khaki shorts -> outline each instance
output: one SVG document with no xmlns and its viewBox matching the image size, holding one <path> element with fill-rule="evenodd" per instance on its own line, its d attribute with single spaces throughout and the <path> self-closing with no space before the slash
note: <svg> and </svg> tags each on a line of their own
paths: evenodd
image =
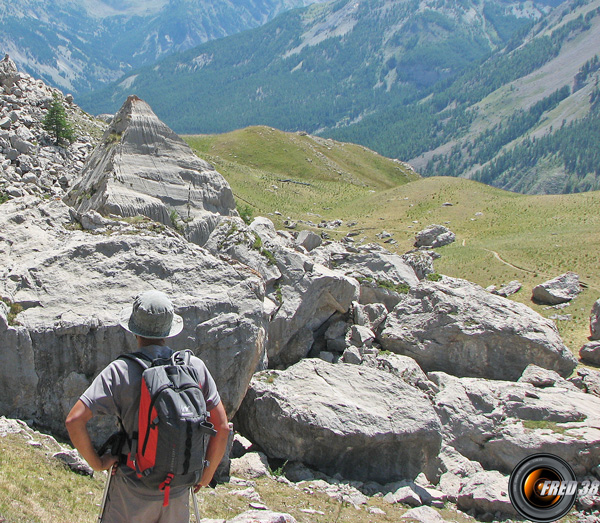
<svg viewBox="0 0 600 523">
<path fill-rule="evenodd" d="M 104 514 L 103 523 L 189 523 L 189 488 L 171 489 L 168 507 L 163 507 L 164 493 L 157 491 L 150 491 L 128 478 L 119 468 L 116 474 L 112 477 L 107 497 Z"/>
</svg>

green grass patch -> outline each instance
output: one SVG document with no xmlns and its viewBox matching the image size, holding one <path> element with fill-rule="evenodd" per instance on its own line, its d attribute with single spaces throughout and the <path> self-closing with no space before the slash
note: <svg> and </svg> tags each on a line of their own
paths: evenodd
<svg viewBox="0 0 600 523">
<path fill-rule="evenodd" d="M 380 287 L 393 291 L 399 294 L 407 294 L 410 290 L 409 285 L 405 284 L 396 284 L 391 281 L 383 279 L 377 279 L 376 284 Z"/>
<path fill-rule="evenodd" d="M 98 473 L 98 478 L 91 478 L 73 473 L 61 463 L 48 457 L 40 450 L 32 447 L 21 434 L 10 434 L 0 439 L 0 520 L 12 523 L 37 523 L 50 522 L 57 523 L 90 522 L 96 521 L 104 485 L 104 475 Z"/>
</svg>

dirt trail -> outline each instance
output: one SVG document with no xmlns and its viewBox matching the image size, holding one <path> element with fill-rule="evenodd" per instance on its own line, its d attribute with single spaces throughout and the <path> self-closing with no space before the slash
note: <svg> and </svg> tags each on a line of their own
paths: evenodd
<svg viewBox="0 0 600 523">
<path fill-rule="evenodd" d="M 492 250 L 484 249 L 487 252 L 493 253 L 496 259 L 497 259 L 502 263 L 512 268 L 532 274 L 536 274 L 536 272 L 531 270 L 516 266 L 502 259 L 498 252 Z"/>
</svg>

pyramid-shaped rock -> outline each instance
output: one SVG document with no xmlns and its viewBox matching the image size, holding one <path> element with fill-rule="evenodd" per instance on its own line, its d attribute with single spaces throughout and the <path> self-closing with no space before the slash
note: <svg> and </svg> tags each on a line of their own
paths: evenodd
<svg viewBox="0 0 600 523">
<path fill-rule="evenodd" d="M 82 213 L 94 209 L 104 215 L 112 214 L 126 217 L 143 215 L 162 223 L 177 228 L 189 241 L 203 245 L 219 221 L 220 216 L 236 215 L 234 198 L 228 183 L 211 165 L 197 157 L 188 145 L 154 114 L 149 105 L 135 96 L 130 96 L 113 119 L 100 144 L 88 160 L 80 180 L 68 194 L 66 202 Z"/>
</svg>

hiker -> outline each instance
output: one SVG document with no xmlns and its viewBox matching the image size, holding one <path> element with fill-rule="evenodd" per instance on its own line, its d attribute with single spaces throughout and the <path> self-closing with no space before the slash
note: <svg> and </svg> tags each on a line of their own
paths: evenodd
<svg viewBox="0 0 600 523">
<path fill-rule="evenodd" d="M 139 471 L 134 470 L 124 454 L 129 451 L 133 454 L 132 446 L 137 432 L 143 369 L 135 360 L 134 356 L 141 353 L 149 361 L 172 357 L 173 352 L 166 344 L 166 339 L 177 335 L 183 330 L 183 319 L 175 313 L 169 298 L 161 292 L 152 290 L 142 293 L 135 298 L 133 305 L 121 311 L 119 323 L 127 331 L 136 336 L 139 352 L 121 357 L 111 363 L 98 375 L 76 403 L 67 417 L 66 426 L 73 444 L 92 468 L 97 471 L 112 469 L 102 521 L 109 523 L 181 523 L 189 521 L 189 486 L 170 487 L 170 479 L 166 489 L 161 485 L 162 490 L 149 488 L 140 481 Z M 214 427 L 216 434 L 209 439 L 206 455 L 207 464 L 198 483 L 193 487 L 196 493 L 200 487 L 208 486 L 225 452 L 229 431 L 228 419 L 213 379 L 202 361 L 193 355 L 189 361 L 200 377 L 201 394 L 206 402 L 207 419 Z M 127 442 L 119 457 L 108 453 L 100 456 L 94 448 L 87 427 L 88 422 L 93 416 L 106 414 L 117 416 L 127 437 Z"/>
</svg>

